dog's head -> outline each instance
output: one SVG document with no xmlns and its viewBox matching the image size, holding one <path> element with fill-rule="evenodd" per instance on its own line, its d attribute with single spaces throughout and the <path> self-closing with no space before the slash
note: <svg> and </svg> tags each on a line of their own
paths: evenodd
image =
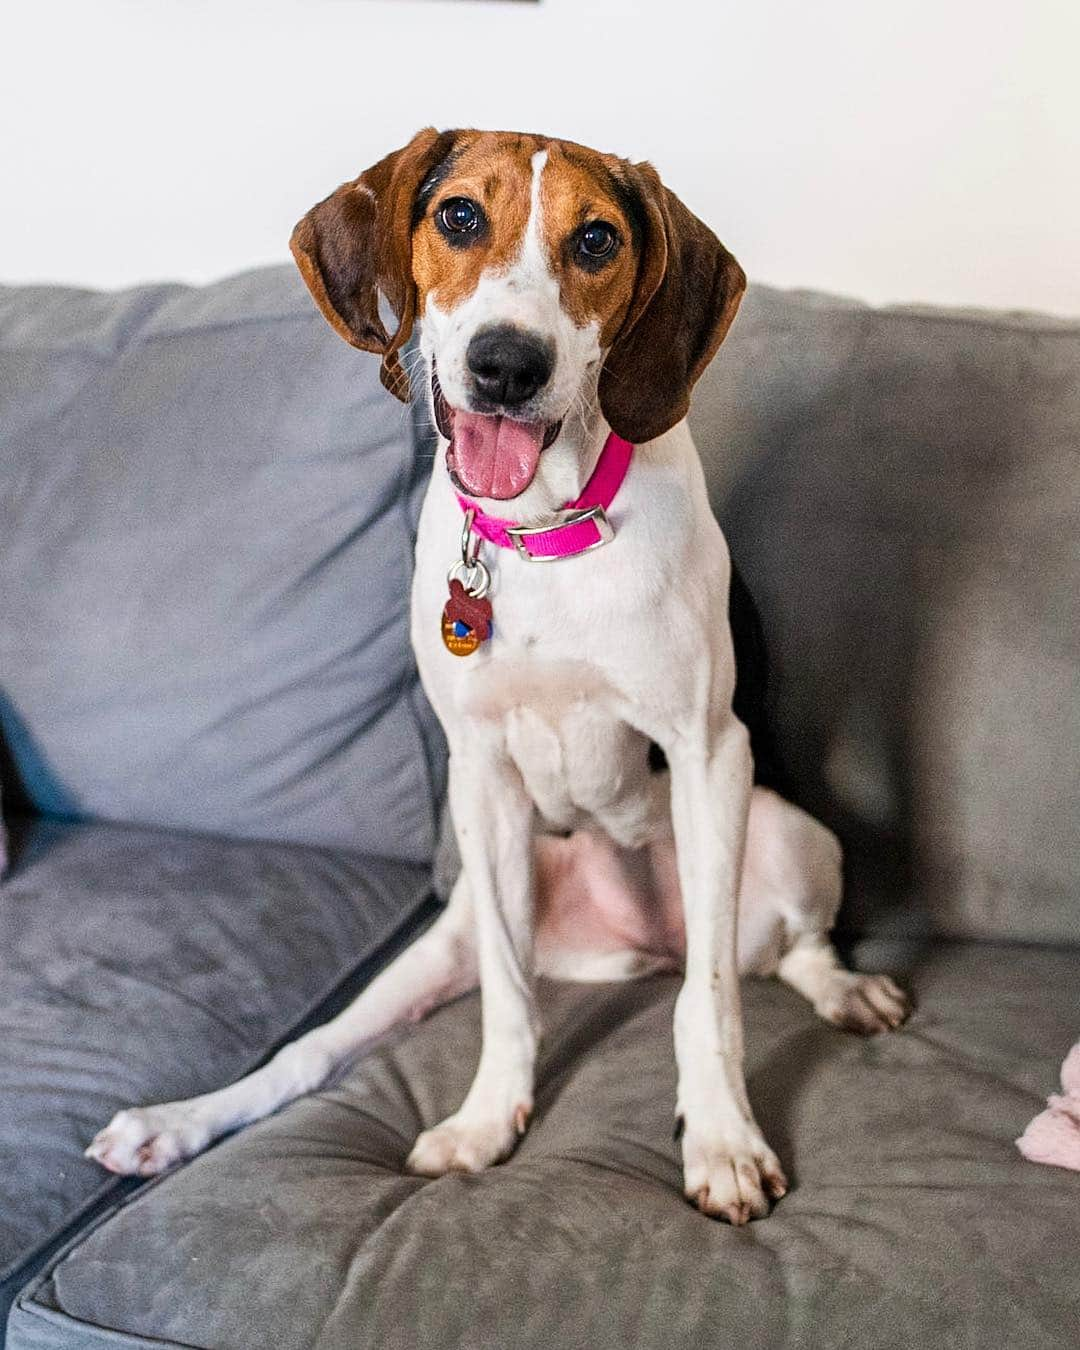
<svg viewBox="0 0 1080 1350">
<path fill-rule="evenodd" d="M 597 407 L 612 430 L 635 444 L 656 438 L 686 415 L 690 393 L 734 318 L 746 282 L 742 269 L 711 232 L 661 182 L 653 168 L 533 134 L 426 130 L 310 210 L 293 231 L 291 248 L 308 286 L 332 326 L 351 344 L 382 356 L 382 382 L 402 400 L 410 384 L 398 356 L 419 317 L 437 424 L 449 443 L 447 464 L 465 492 L 482 502 L 516 499 L 519 516 L 552 508 L 579 492 L 596 451 Z M 391 332 L 380 318 L 380 295 L 395 316 Z"/>
</svg>

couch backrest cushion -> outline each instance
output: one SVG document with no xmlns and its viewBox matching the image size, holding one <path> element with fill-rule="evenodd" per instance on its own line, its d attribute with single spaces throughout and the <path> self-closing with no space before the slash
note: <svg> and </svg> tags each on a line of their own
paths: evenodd
<svg viewBox="0 0 1080 1350">
<path fill-rule="evenodd" d="M 321 320 L 291 267 L 255 271 L 202 289 L 160 285 L 112 295 L 58 288 L 0 288 L 0 717 L 8 763 L 30 805 L 45 811 L 352 847 L 426 861 L 444 769 L 442 744 L 409 658 L 406 614 L 412 531 L 428 464 L 422 407 L 409 414 L 380 389 L 375 363 L 346 347 Z M 697 393 L 691 420 L 730 545 L 762 609 L 773 662 L 773 712 L 796 796 L 838 828 L 849 850 L 851 926 L 1080 941 L 1080 354 L 1080 324 L 1041 317 L 867 307 L 851 301 L 755 286 Z"/>
<path fill-rule="evenodd" d="M 342 344 L 317 312 L 295 270 L 285 266 L 246 273 L 206 287 L 156 286 L 109 294 L 52 287 L 0 288 L 0 719 L 9 776 L 31 808 L 44 812 L 353 848 L 414 861 L 430 858 L 443 773 L 441 741 L 417 682 L 406 632 L 412 537 L 426 467 L 418 417 L 381 390 L 375 361 Z"/>
<path fill-rule="evenodd" d="M 848 846 L 853 881 L 848 921 L 861 927 L 920 926 L 950 933 L 1080 941 L 1080 323 L 1033 316 L 869 307 L 828 297 L 753 287 L 724 346 L 700 385 L 691 418 L 718 514 L 762 612 L 774 663 L 773 706 L 796 795 L 836 825 Z"/>
</svg>

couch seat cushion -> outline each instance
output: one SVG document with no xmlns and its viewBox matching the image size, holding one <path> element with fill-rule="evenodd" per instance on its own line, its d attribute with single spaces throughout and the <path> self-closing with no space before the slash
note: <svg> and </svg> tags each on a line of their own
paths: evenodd
<svg viewBox="0 0 1080 1350">
<path fill-rule="evenodd" d="M 423 904 L 429 877 L 421 867 L 296 846 L 238 842 L 150 830 L 37 821 L 16 829 L 13 872 L 0 886 L 0 1206 L 0 1288 L 17 1286 L 32 1257 L 107 1195 L 126 1187 L 80 1155 L 91 1138 L 120 1106 L 186 1096 L 225 1083 L 252 1067 L 369 959 L 373 961 Z"/>
<path fill-rule="evenodd" d="M 423 1180 L 402 1173 L 414 1134 L 459 1105 L 476 1061 L 479 1001 L 471 995 L 394 1038 L 354 1067 L 337 1085 L 226 1141 L 207 1155 L 145 1189 L 78 1241 L 21 1300 L 12 1317 L 12 1348 L 166 1344 L 229 1350 L 324 1350 L 510 1347 L 669 1350 L 673 1347 L 989 1346 L 1057 1347 L 1074 1341 L 1080 1296 L 1080 1176 L 1023 1162 L 1012 1143 L 1053 1085 L 1063 1053 L 1080 1027 L 1076 950 L 971 944 L 892 952 L 891 968 L 906 972 L 920 1005 L 907 1031 L 867 1042 L 821 1024 L 797 997 L 776 984 L 749 983 L 746 999 L 750 1093 L 762 1124 L 793 1175 L 795 1186 L 770 1219 L 740 1231 L 704 1219 L 681 1198 L 672 1123 L 674 1084 L 670 1027 L 676 982 L 663 976 L 621 986 L 544 985 L 546 1033 L 534 1124 L 511 1161 L 481 1176 Z"/>
</svg>

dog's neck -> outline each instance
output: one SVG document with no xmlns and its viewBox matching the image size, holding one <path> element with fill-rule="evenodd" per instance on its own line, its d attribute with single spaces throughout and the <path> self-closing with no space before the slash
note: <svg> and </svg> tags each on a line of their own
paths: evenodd
<svg viewBox="0 0 1080 1350">
<path fill-rule="evenodd" d="M 565 504 L 578 498 L 592 475 L 610 431 L 600 409 L 598 399 L 593 391 L 579 396 L 565 417 L 558 438 L 542 452 L 535 477 L 526 489 L 513 499 L 474 498 L 476 505 L 487 514 L 531 526 L 540 525 L 553 520 Z M 442 475 L 450 482 L 446 461 L 447 440 L 440 436 L 434 472 Z"/>
</svg>

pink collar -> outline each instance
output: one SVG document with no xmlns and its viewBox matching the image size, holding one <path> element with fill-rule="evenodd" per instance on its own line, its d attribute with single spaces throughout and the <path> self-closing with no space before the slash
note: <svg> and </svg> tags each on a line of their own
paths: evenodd
<svg viewBox="0 0 1080 1350">
<path fill-rule="evenodd" d="M 473 510 L 472 531 L 496 546 L 515 549 L 523 558 L 533 561 L 550 561 L 582 554 L 609 542 L 615 534 L 606 513 L 627 475 L 634 447 L 613 432 L 608 436 L 593 472 L 579 497 L 564 506 L 558 514 L 562 517 L 554 526 L 526 527 L 488 515 L 460 493 L 456 494 L 463 512 Z"/>
</svg>

